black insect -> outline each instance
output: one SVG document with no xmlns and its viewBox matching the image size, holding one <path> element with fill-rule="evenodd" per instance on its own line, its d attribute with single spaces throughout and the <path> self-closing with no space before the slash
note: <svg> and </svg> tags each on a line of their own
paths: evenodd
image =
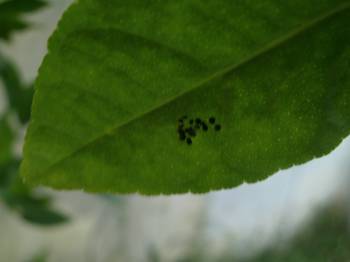
<svg viewBox="0 0 350 262">
<path fill-rule="evenodd" d="M 188 119 L 188 115 L 185 115 L 178 119 L 178 125 L 177 130 L 179 137 L 180 141 L 186 141 L 187 145 L 192 145 L 193 141 L 193 140 L 197 135 L 201 131 L 207 132 L 209 129 L 208 124 L 204 121 L 197 117 L 198 118 L 194 118 Z M 211 116 L 208 120 L 208 122 L 212 125 L 214 125 L 213 128 L 216 132 L 221 130 L 221 125 L 217 123 L 215 117 Z"/>
<path fill-rule="evenodd" d="M 204 130 L 205 132 L 208 131 L 208 127 L 206 123 L 203 122 L 202 125 L 203 132 Z"/>
<path fill-rule="evenodd" d="M 187 138 L 186 141 L 188 145 L 191 145 L 192 143 L 192 139 L 191 138 Z"/>
<path fill-rule="evenodd" d="M 215 131 L 220 131 L 221 129 L 221 125 L 220 124 L 216 124 L 214 127 Z"/>
<path fill-rule="evenodd" d="M 180 131 L 179 132 L 179 136 L 180 140 L 185 140 L 186 139 L 186 135 L 184 131 L 182 130 Z"/>
<path fill-rule="evenodd" d="M 196 136 L 196 134 L 195 130 L 191 127 L 189 128 L 188 128 L 185 130 L 187 133 L 188 134 L 192 137 Z"/>
</svg>

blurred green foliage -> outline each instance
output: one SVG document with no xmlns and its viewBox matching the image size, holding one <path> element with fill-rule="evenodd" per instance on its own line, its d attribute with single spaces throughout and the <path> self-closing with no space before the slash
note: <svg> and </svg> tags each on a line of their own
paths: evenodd
<svg viewBox="0 0 350 262">
<path fill-rule="evenodd" d="M 177 262 L 195 262 L 199 261 L 204 262 L 288 262 L 350 262 L 350 228 L 348 210 L 346 203 L 342 202 L 338 205 L 326 208 L 320 212 L 310 221 L 308 221 L 290 241 L 275 241 L 271 247 L 264 250 L 259 254 L 251 258 L 241 259 L 237 258 L 234 254 L 227 254 L 227 252 L 220 257 L 214 260 L 203 257 L 203 250 L 199 249 L 188 257 Z"/>
<path fill-rule="evenodd" d="M 348 216 L 346 212 L 347 208 L 342 207 L 340 208 L 332 208 L 325 211 L 314 219 L 313 224 L 307 227 L 304 227 L 299 235 L 293 239 L 289 246 L 285 246 L 280 248 L 273 247 L 273 249 L 267 250 L 262 254 L 256 258 L 249 261 L 250 262 L 322 262 L 345 262 L 350 261 L 350 243 L 349 220 Z"/>
<path fill-rule="evenodd" d="M 55 225 L 67 221 L 67 217 L 59 212 L 55 211 L 51 206 L 51 199 L 45 195 L 38 195 L 34 190 L 23 184 L 18 174 L 20 159 L 14 156 L 12 150 L 16 141 L 17 133 L 10 123 L 13 116 L 19 120 L 19 129 L 29 121 L 31 104 L 33 96 L 33 85 L 24 84 L 15 65 L 2 55 L 0 49 L 0 81 L 4 87 L 8 102 L 8 107 L 3 115 L 0 115 L 0 200 L 8 207 L 18 212 L 22 218 L 31 223 L 42 225 Z M 37 10 L 45 5 L 45 2 L 36 0 L 12 0 L 10 1 L 0 2 L 0 40 L 9 38 L 12 33 L 19 29 L 27 28 L 28 24 L 24 22 L 19 16 L 25 13 Z"/>
<path fill-rule="evenodd" d="M 0 78 L 4 85 L 6 92 L 8 96 L 9 103 L 12 111 L 13 109 L 17 114 L 22 124 L 29 122 L 31 104 L 33 96 L 34 90 L 31 83 L 29 86 L 22 81 L 19 75 L 19 73 L 15 66 L 8 60 L 4 57 L 2 57 L 0 52 Z"/>
<path fill-rule="evenodd" d="M 26 262 L 43 262 L 48 261 L 48 252 L 44 250 L 45 251 L 42 251 L 36 254 L 31 258 Z"/>
<path fill-rule="evenodd" d="M 4 118 L 0 118 L 0 166 L 9 162 L 11 158 L 11 143 L 14 139 L 12 131 L 7 121 L 6 117 L 2 117 Z M 1 177 L 0 176 L 0 186 L 2 183 Z"/>
<path fill-rule="evenodd" d="M 0 39 L 8 40 L 13 32 L 17 30 L 22 30 L 28 28 L 29 25 L 28 22 L 24 21 L 21 16 L 26 13 L 38 10 L 46 5 L 45 1 L 39 0 L 12 0 L 2 1 L 0 0 Z"/>
</svg>

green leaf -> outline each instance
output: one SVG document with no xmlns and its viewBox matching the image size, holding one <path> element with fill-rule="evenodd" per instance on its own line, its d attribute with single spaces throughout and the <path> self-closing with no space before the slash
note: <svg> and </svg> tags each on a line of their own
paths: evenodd
<svg viewBox="0 0 350 262">
<path fill-rule="evenodd" d="M 38 224 L 44 226 L 56 225 L 64 223 L 68 221 L 68 217 L 61 213 L 52 209 L 51 205 L 51 199 L 47 196 L 38 196 L 29 188 L 23 184 L 19 176 L 16 176 L 13 180 L 13 182 L 7 190 L 2 193 L 2 197 L 5 204 L 9 207 L 15 210 L 27 221 L 34 224 Z"/>
<path fill-rule="evenodd" d="M 6 90 L 9 102 L 9 106 L 14 110 L 15 110 L 18 115 L 19 119 L 22 123 L 28 123 L 30 116 L 30 112 L 32 100 L 33 98 L 34 90 L 32 85 L 27 86 L 23 84 L 18 71 L 16 67 L 9 61 L 0 55 L 0 79 L 4 84 L 5 90 Z"/>
<path fill-rule="evenodd" d="M 0 166 L 0 197 L 2 197 L 2 191 L 7 191 L 12 185 L 14 181 L 18 176 L 19 161 L 15 160 L 13 158 L 2 164 Z"/>
<path fill-rule="evenodd" d="M 26 29 L 29 26 L 28 23 L 22 20 L 21 15 L 38 10 L 46 5 L 45 1 L 39 0 L 8 0 L 4 2 L 0 1 L 0 39 L 8 40 L 11 34 L 15 31 Z"/>
<path fill-rule="evenodd" d="M 43 226 L 50 226 L 62 224 L 67 222 L 67 217 L 63 215 L 62 214 L 48 208 L 38 207 L 32 207 L 28 208 L 24 206 L 25 207 L 21 212 L 22 218 L 31 223 L 36 224 Z"/>
<path fill-rule="evenodd" d="M 47 250 L 42 250 L 44 251 L 41 251 L 36 254 L 28 260 L 26 261 L 29 262 L 44 262 L 48 261 L 49 253 Z"/>
<path fill-rule="evenodd" d="M 2 118 L 0 116 L 0 174 L 1 172 L 1 167 L 11 160 L 12 158 L 12 146 L 14 138 L 14 135 L 12 130 L 8 122 L 7 116 Z M 0 176 L 1 178 L 1 173 Z"/>
<path fill-rule="evenodd" d="M 34 185 L 46 185 L 60 189 L 82 189 L 95 192 L 140 192 L 146 194 L 197 192 L 233 187 L 245 182 L 255 182 L 265 178 L 277 171 L 328 153 L 335 148 L 350 131 L 350 2 L 343 0 L 258 1 L 228 0 L 131 1 L 105 0 L 80 0 L 67 10 L 49 43 L 49 52 L 42 65 L 35 87 L 36 91 L 32 109 L 32 118 L 26 138 L 21 173 L 26 181 Z M 223 128 L 216 133 L 211 125 L 208 131 L 198 132 L 191 146 L 179 140 L 177 132 L 178 118 L 184 115 L 205 119 L 213 115 Z"/>
<path fill-rule="evenodd" d="M 50 197 L 43 195 L 38 195 L 30 188 L 22 182 L 22 180 L 18 174 L 19 161 L 12 159 L 6 165 L 0 166 L 0 199 L 10 208 L 17 211 L 22 217 L 24 219 L 31 223 L 46 226 L 56 225 L 64 223 L 68 221 L 68 217 L 55 210 L 50 206 L 51 202 Z"/>
</svg>

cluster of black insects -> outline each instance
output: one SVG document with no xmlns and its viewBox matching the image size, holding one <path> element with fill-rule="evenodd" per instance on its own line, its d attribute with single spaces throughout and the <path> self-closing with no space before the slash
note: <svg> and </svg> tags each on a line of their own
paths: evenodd
<svg viewBox="0 0 350 262">
<path fill-rule="evenodd" d="M 179 139 L 183 141 L 186 141 L 188 145 L 192 145 L 192 139 L 196 136 L 199 131 L 202 131 L 207 132 L 209 128 L 209 124 L 213 126 L 215 131 L 220 131 L 221 129 L 221 125 L 219 124 L 215 124 L 216 120 L 213 116 L 208 119 L 208 125 L 206 121 L 205 121 L 199 118 L 192 119 L 188 119 L 188 116 L 185 115 L 178 120 L 178 125 L 177 132 L 178 130 Z"/>
</svg>

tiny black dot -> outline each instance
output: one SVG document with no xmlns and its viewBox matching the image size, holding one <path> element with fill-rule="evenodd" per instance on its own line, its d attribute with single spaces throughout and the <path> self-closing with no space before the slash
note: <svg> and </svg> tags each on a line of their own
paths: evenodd
<svg viewBox="0 0 350 262">
<path fill-rule="evenodd" d="M 210 117 L 209 120 L 210 124 L 214 124 L 215 122 L 215 118 L 214 117 Z"/>
<path fill-rule="evenodd" d="M 192 143 L 192 139 L 191 138 L 187 138 L 186 141 L 188 145 L 191 145 Z"/>
<path fill-rule="evenodd" d="M 218 125 L 214 125 L 216 126 L 214 127 L 216 131 L 220 131 L 221 129 L 221 125 L 217 124 Z"/>
<path fill-rule="evenodd" d="M 196 118 L 195 122 L 197 123 L 195 124 L 201 124 L 202 123 L 201 119 L 197 118 Z"/>
<path fill-rule="evenodd" d="M 182 120 L 184 119 L 180 119 L 178 120 L 179 124 L 183 124 L 184 121 Z"/>
<path fill-rule="evenodd" d="M 191 118 L 189 122 L 190 124 L 191 126 L 194 122 L 193 118 L 192 120 Z"/>
<path fill-rule="evenodd" d="M 182 116 L 182 119 L 187 119 L 188 117 L 189 116 L 186 115 Z"/>
<path fill-rule="evenodd" d="M 204 123 L 203 122 L 202 127 L 203 131 L 207 131 L 208 130 L 208 126 Z"/>
</svg>

